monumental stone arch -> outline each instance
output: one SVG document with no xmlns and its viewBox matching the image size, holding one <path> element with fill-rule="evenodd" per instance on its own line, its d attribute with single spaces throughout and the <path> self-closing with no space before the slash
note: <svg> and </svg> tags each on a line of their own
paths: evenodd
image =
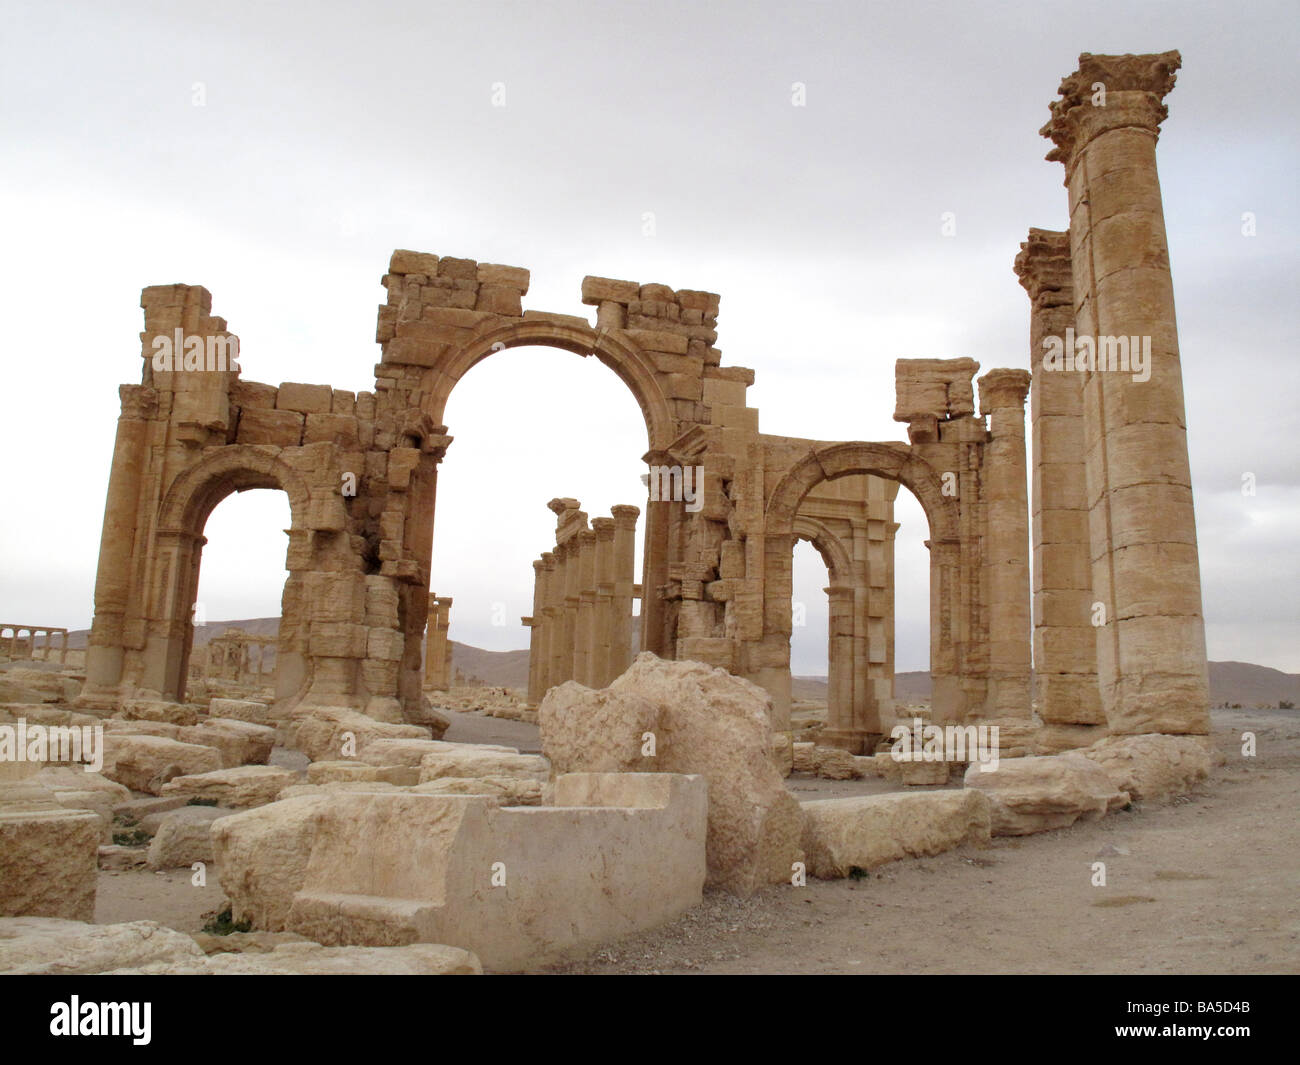
<svg viewBox="0 0 1300 1065">
<path fill-rule="evenodd" d="M 893 493 L 902 485 L 921 501 L 929 526 L 933 716 L 940 721 L 992 721 L 1021 726 L 1058 750 L 1092 743 L 1098 733 L 1208 732 L 1207 669 L 1181 371 L 1155 148 L 1180 56 L 1081 56 L 1043 130 L 1065 170 L 1069 232 L 1031 229 L 1014 266 L 1031 300 L 1029 370 L 987 370 L 970 358 L 901 359 L 895 364 L 896 420 L 907 424 L 907 442 L 823 441 L 764 434 L 746 396 L 755 372 L 723 363 L 717 344 L 718 294 L 600 277 L 584 278 L 580 298 L 596 318 L 523 309 L 528 270 L 399 249 L 384 276 L 373 392 L 246 381 L 227 351 L 236 343 L 204 288 L 180 284 L 145 288 L 141 384 L 124 385 L 103 526 L 82 707 L 110 712 L 135 699 L 182 700 L 204 521 L 228 492 L 269 486 L 288 493 L 292 514 L 278 656 L 276 712 L 345 706 L 389 722 L 429 720 L 422 680 L 438 467 L 451 442 L 443 416 L 452 388 L 477 362 L 506 347 L 543 344 L 599 359 L 625 382 L 641 407 L 648 435 L 640 648 L 725 669 L 767 689 L 776 728 L 790 729 L 791 556 L 796 537 L 809 538 L 827 559 L 831 594 L 829 743 L 864 752 L 888 729 L 893 658 Z M 1074 334 L 1107 346 L 1112 361 L 1063 370 L 1043 349 Z M 1031 535 L 1025 421 L 1028 396 L 1034 439 L 1034 508 Z M 1038 674 L 1041 729 L 1030 701 L 1031 647 Z M 1143 374 L 1128 360 L 1130 340 L 1147 355 Z M 1092 105 L 1091 86 L 1106 84 L 1107 106 Z M 536 567 L 539 593 L 546 591 L 546 552 Z M 562 500 L 568 485 L 542 488 Z"/>
</svg>

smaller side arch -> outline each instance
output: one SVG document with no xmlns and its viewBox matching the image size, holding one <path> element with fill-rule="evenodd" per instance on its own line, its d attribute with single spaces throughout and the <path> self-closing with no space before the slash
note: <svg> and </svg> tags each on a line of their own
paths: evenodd
<svg viewBox="0 0 1300 1065">
<path fill-rule="evenodd" d="M 202 459 L 175 478 L 165 494 L 159 513 L 158 533 L 200 535 L 208 517 L 218 504 L 232 492 L 260 488 L 281 489 L 288 495 L 295 528 L 305 521 L 310 500 L 310 491 L 305 480 L 270 449 L 255 445 L 234 444 L 213 449 Z"/>
</svg>

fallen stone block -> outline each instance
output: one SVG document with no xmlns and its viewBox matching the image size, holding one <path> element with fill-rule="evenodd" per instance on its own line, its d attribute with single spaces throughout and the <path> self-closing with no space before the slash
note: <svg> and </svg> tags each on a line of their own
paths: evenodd
<svg viewBox="0 0 1300 1065">
<path fill-rule="evenodd" d="M 407 786 L 419 783 L 418 761 L 415 766 L 401 765 L 370 764 L 352 761 L 312 762 L 307 768 L 307 781 L 312 784 L 321 784 L 333 782 L 383 782 L 401 786 Z M 425 742 L 421 741 L 399 741 L 404 742 Z"/>
<path fill-rule="evenodd" d="M 148 920 L 97 926 L 79 920 L 44 917 L 0 918 L 0 972 L 8 974 L 82 975 L 99 973 L 125 967 L 203 959 L 203 953 L 191 937 Z"/>
<path fill-rule="evenodd" d="M 1206 738 L 1197 736 L 1150 734 L 1106 737 L 1077 753 L 1095 762 L 1106 771 L 1118 790 L 1127 792 L 1132 799 L 1158 799 L 1185 794 L 1209 775 L 1211 757 Z"/>
<path fill-rule="evenodd" d="M 166 737 L 112 732 L 105 735 L 105 754 L 104 775 L 130 789 L 157 795 L 165 784 L 177 776 L 209 772 L 221 769 L 221 754 L 215 748 L 180 742 Z"/>
<path fill-rule="evenodd" d="M 158 722 L 182 726 L 194 725 L 198 721 L 200 708 L 189 704 L 176 703 L 163 700 L 136 699 L 123 701 L 119 711 L 120 716 L 125 719 Z"/>
<path fill-rule="evenodd" d="M 398 945 L 417 942 L 449 944 L 473 951 L 490 970 L 512 971 L 586 954 L 598 944 L 669 921 L 700 901 L 705 874 L 706 788 L 703 779 L 667 774 L 579 774 L 556 780 L 556 807 L 505 808 L 479 796 L 349 792 L 328 797 L 315 814 L 315 837 L 301 889 L 295 893 L 286 926 L 316 941 L 332 945 Z M 227 837 L 241 833 L 240 818 L 229 818 L 217 830 Z"/>
<path fill-rule="evenodd" d="M 808 801 L 801 804 L 805 819 L 803 841 L 808 873 L 822 879 L 847 877 L 855 866 L 866 871 L 902 858 L 934 855 L 966 843 L 985 843 L 990 839 L 991 813 L 988 797 L 976 790 L 952 791 L 924 793 L 900 793 Z"/>
<path fill-rule="evenodd" d="M 771 757 L 773 738 L 770 697 L 760 688 L 721 669 L 690 661 L 662 661 L 646 651 L 609 687 L 598 692 L 571 681 L 550 690 L 538 710 L 544 752 L 557 772 L 660 772 L 702 775 L 709 781 L 709 886 L 746 896 L 765 884 L 789 882 L 794 862 L 801 859 L 802 814 Z M 650 749 L 647 733 L 653 738 L 653 754 L 643 754 Z"/>
<path fill-rule="evenodd" d="M 293 897 L 303 882 L 315 837 L 318 814 L 333 797 L 323 791 L 290 798 L 220 819 L 210 827 L 222 889 L 231 901 L 234 921 L 250 921 L 257 930 L 283 931 Z"/>
<path fill-rule="evenodd" d="M 210 830 L 213 823 L 223 817 L 231 815 L 232 810 L 206 806 L 185 806 L 165 814 L 148 850 L 147 861 L 149 868 L 157 870 L 191 866 L 195 862 L 210 863 L 216 861 Z"/>
<path fill-rule="evenodd" d="M 461 948 L 429 943 L 421 943 L 392 947 L 374 947 L 354 946 L 328 947 L 312 942 L 282 944 L 272 951 L 263 953 L 224 953 L 211 956 L 207 962 L 207 970 L 215 975 L 295 974 L 300 975 L 403 975 L 422 976 L 445 975 L 482 975 L 482 966 L 474 954 Z"/>
<path fill-rule="evenodd" d="M 420 763 L 420 783 L 446 777 L 455 778 L 464 777 L 477 778 L 488 777 L 515 778 L 535 781 L 540 785 L 549 780 L 551 771 L 550 763 L 544 756 L 513 754 L 495 750 L 482 750 L 469 745 L 458 745 L 463 749 L 425 754 Z"/>
<path fill-rule="evenodd" d="M 336 707 L 317 707 L 294 715 L 283 727 L 286 745 L 296 748 L 313 761 L 327 761 L 359 756 L 373 740 L 389 738 L 431 739 L 431 729 L 421 726 L 380 722 L 354 710 Z"/>
<path fill-rule="evenodd" d="M 181 741 L 214 747 L 221 752 L 224 768 L 233 768 L 243 765 L 266 765 L 276 741 L 276 729 L 235 719 L 209 719 L 197 725 L 182 728 L 178 737 Z"/>
<path fill-rule="evenodd" d="M 217 805 L 229 807 L 252 807 L 274 802 L 283 788 L 301 782 L 301 775 L 294 771 L 277 767 L 255 765 L 175 777 L 161 789 L 161 794 L 183 796 L 188 800 L 197 799 L 214 800 Z"/>
<path fill-rule="evenodd" d="M 425 739 L 377 739 L 368 743 L 359 756 L 361 761 L 374 766 L 406 766 L 418 768 L 426 755 L 463 752 L 490 752 L 516 755 L 520 753 L 517 748 L 493 745 L 451 743 L 446 741 Z"/>
<path fill-rule="evenodd" d="M 112 844 L 100 846 L 98 850 L 98 868 L 102 871 L 127 871 L 148 868 L 148 848 Z"/>
<path fill-rule="evenodd" d="M 220 698 L 214 698 L 209 701 L 208 712 L 211 718 L 237 720 L 265 726 L 273 726 L 278 724 L 272 716 L 271 707 L 266 703 L 254 700 L 244 700 Z"/>
<path fill-rule="evenodd" d="M 32 788 L 28 797 L 0 802 L 0 917 L 43 916 L 82 920 L 93 919 L 98 868 L 98 849 L 103 833 L 100 817 L 90 810 L 65 810 L 52 801 L 45 789 Z M 2 794 L 17 795 L 17 791 L 8 789 Z"/>
<path fill-rule="evenodd" d="M 983 772 L 979 765 L 972 765 L 965 774 L 965 787 L 982 790 L 992 801 L 992 830 L 994 836 L 1025 835 L 1069 826 L 1078 820 L 1096 820 L 1129 803 L 1131 796 L 1117 788 L 1109 775 L 1099 764 L 1074 752 L 1051 756 L 1035 756 L 1003 760 L 995 771 Z"/>
<path fill-rule="evenodd" d="M 417 785 L 410 790 L 419 794 L 441 794 L 484 795 L 492 797 L 502 806 L 537 806 L 543 804 L 545 785 L 537 780 L 517 777 L 488 776 L 468 778 L 441 777 Z"/>
<path fill-rule="evenodd" d="M 108 970 L 104 975 L 118 976 L 131 975 L 401 975 L 422 976 L 445 975 L 481 975 L 482 967 L 472 953 L 456 947 L 423 943 L 392 947 L 328 947 L 296 937 L 301 941 L 284 943 L 268 951 L 222 952 L 196 958 L 189 956 L 127 968 Z"/>
</svg>

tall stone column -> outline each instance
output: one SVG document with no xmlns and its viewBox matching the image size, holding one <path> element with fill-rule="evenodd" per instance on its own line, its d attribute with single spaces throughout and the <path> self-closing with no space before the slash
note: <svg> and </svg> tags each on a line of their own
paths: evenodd
<svg viewBox="0 0 1300 1065">
<path fill-rule="evenodd" d="M 863 754 L 866 732 L 854 718 L 854 610 L 855 590 L 852 585 L 833 585 L 824 589 L 828 597 L 828 723 L 819 741 L 826 745 L 843 748 L 855 754 Z"/>
<path fill-rule="evenodd" d="M 978 380 L 981 414 L 988 416 L 990 439 L 985 450 L 983 497 L 986 509 L 987 530 L 983 560 L 987 582 L 989 638 L 989 681 L 983 714 L 985 718 L 1027 718 L 1031 716 L 1030 694 L 1031 642 L 1031 595 L 1024 403 L 1030 387 L 1029 371 L 995 368 Z"/>
<path fill-rule="evenodd" d="M 1068 233 L 1030 229 L 1013 266 L 1031 301 L 1030 356 L 1032 371 L 1030 414 L 1033 461 L 1032 477 L 1033 659 L 1038 712 L 1046 724 L 1086 726 L 1104 725 L 1096 667 L 1096 641 L 1093 624 L 1084 432 L 1083 375 L 1043 364 L 1047 348 L 1063 344 L 1074 325 L 1074 297 Z"/>
<path fill-rule="evenodd" d="M 556 636 L 556 613 L 553 605 L 557 563 L 555 554 L 549 551 L 542 554 L 542 575 L 540 617 L 535 617 L 535 621 L 541 621 L 541 636 L 538 649 L 539 665 L 539 687 L 542 698 L 555 683 L 552 678 L 552 649 Z"/>
<path fill-rule="evenodd" d="M 137 513 L 140 505 L 141 481 L 147 465 L 147 443 L 149 423 L 158 413 L 158 393 L 150 387 L 123 385 L 119 390 L 121 404 L 104 513 L 94 597 L 94 617 L 86 654 L 86 685 L 78 706 L 110 708 L 116 705 L 117 688 L 122 678 L 126 614 L 135 565 Z"/>
<path fill-rule="evenodd" d="M 592 627 L 589 673 L 592 687 L 603 688 L 613 680 L 610 667 L 613 621 L 614 575 L 614 541 L 616 532 L 614 519 L 607 517 L 592 519 L 591 524 L 595 538 L 595 600 Z"/>
<path fill-rule="evenodd" d="M 542 603 L 543 561 L 539 559 L 533 561 L 534 576 L 534 589 L 532 615 L 521 620 L 529 629 L 529 669 L 526 702 L 535 707 L 540 700 L 540 656 L 539 651 L 542 623 L 540 619 Z"/>
<path fill-rule="evenodd" d="M 577 631 L 578 607 L 580 602 L 581 562 L 580 544 L 575 534 L 558 547 L 563 549 L 565 561 L 565 581 L 562 605 L 563 611 L 563 656 L 561 665 L 563 681 L 576 679 Z"/>
<path fill-rule="evenodd" d="M 1084 428 L 1094 596 L 1105 608 L 1105 624 L 1097 628 L 1097 662 L 1102 705 L 1112 733 L 1205 734 L 1209 728 L 1209 694 L 1198 554 L 1186 434 L 1182 379 L 1166 233 L 1156 162 L 1156 143 L 1181 59 L 1176 51 L 1157 55 L 1080 57 L 1079 70 L 1064 80 L 1044 133 L 1056 145 L 1046 158 L 1063 162 L 1069 197 L 1071 253 L 1077 335 L 1092 338 L 1099 349 L 1097 367 L 1084 371 Z"/>
<path fill-rule="evenodd" d="M 636 650 L 632 645 L 632 604 L 635 582 L 635 540 L 637 519 L 640 514 L 639 508 L 632 505 L 615 505 L 611 509 L 614 526 L 613 556 L 614 588 L 612 607 L 610 662 L 611 681 L 621 675 L 629 666 Z M 645 605 L 651 597 L 651 593 L 643 593 L 642 626 L 650 624 Z M 643 631 L 642 640 L 647 639 Z"/>
<path fill-rule="evenodd" d="M 451 649 L 448 637 L 449 615 L 452 599 L 431 594 L 429 600 L 425 653 L 425 676 L 424 689 L 429 690 L 447 690 L 451 683 L 451 672 L 450 667 Z"/>
<path fill-rule="evenodd" d="M 577 533 L 579 570 L 576 610 L 574 661 L 574 680 L 591 687 L 592 679 L 590 670 L 595 601 L 595 570 L 596 536 L 592 530 L 584 529 Z"/>
</svg>

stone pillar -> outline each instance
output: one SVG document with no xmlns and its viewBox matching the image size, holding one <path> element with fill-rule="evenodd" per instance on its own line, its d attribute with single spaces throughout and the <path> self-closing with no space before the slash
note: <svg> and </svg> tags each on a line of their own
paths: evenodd
<svg viewBox="0 0 1300 1065">
<path fill-rule="evenodd" d="M 575 667 L 577 643 L 577 619 L 581 573 L 580 545 L 575 534 L 556 548 L 561 551 L 564 562 L 564 585 L 561 603 L 563 628 L 560 682 L 575 679 Z"/>
<path fill-rule="evenodd" d="M 1044 133 L 1056 145 L 1046 158 L 1064 163 L 1068 191 L 1076 338 L 1089 337 L 1098 348 L 1095 366 L 1084 371 L 1084 420 L 1093 594 L 1105 609 L 1105 624 L 1097 628 L 1097 662 L 1102 705 L 1112 733 L 1206 734 L 1209 728 L 1208 674 L 1179 351 L 1165 226 L 1156 162 L 1156 141 L 1181 59 L 1176 51 L 1158 55 L 1080 56 L 1079 70 L 1064 80 Z"/>
<path fill-rule="evenodd" d="M 854 667 L 854 613 L 855 591 L 853 585 L 833 585 L 825 589 L 829 602 L 828 625 L 828 724 L 821 737 L 822 744 L 843 748 L 855 754 L 863 753 L 868 734 L 854 719 L 855 672 Z M 861 676 L 864 684 L 868 678 Z"/>
<path fill-rule="evenodd" d="M 985 450 L 983 495 L 987 528 L 983 561 L 986 577 L 989 636 L 989 681 L 983 713 L 984 718 L 1030 718 L 1031 597 L 1024 403 L 1030 387 L 1030 372 L 1016 369 L 993 369 L 978 380 L 981 414 L 988 417 L 990 439 Z"/>
<path fill-rule="evenodd" d="M 450 663 L 451 657 L 451 647 L 448 639 L 449 615 L 452 599 L 431 594 L 429 598 L 428 619 L 426 633 L 424 690 L 446 690 L 450 687 L 451 675 Z"/>
<path fill-rule="evenodd" d="M 1068 233 L 1030 229 L 1013 266 L 1031 301 L 1030 334 L 1031 385 L 1030 412 L 1033 464 L 1032 476 L 1033 656 L 1037 711 L 1045 723 L 1067 725 L 1104 725 L 1096 667 L 1096 640 L 1093 625 L 1084 439 L 1083 375 L 1043 366 L 1046 347 L 1063 342 L 1074 325 L 1074 300 Z"/>
<path fill-rule="evenodd" d="M 613 622 L 613 605 L 615 578 L 614 559 L 615 522 L 611 517 L 592 518 L 591 523 L 595 538 L 595 602 L 593 616 L 589 671 L 592 687 L 603 688 L 614 680 L 610 669 Z"/>
<path fill-rule="evenodd" d="M 534 707 L 540 702 L 541 664 L 539 651 L 542 625 L 541 615 L 543 591 L 542 587 L 544 576 L 543 561 L 539 558 L 532 563 L 535 576 L 532 615 L 521 619 L 522 623 L 529 628 L 529 668 L 527 688 L 527 703 Z"/>
<path fill-rule="evenodd" d="M 147 463 L 149 421 L 157 415 L 158 393 L 152 388 L 125 385 L 120 387 L 121 413 L 118 422 L 104 514 L 95 589 L 94 617 L 86 651 L 86 685 L 78 705 L 114 706 L 118 686 L 122 679 L 126 613 L 137 557 L 135 539 L 141 482 Z"/>
<path fill-rule="evenodd" d="M 617 505 L 610 508 L 614 524 L 612 556 L 614 583 L 612 606 L 610 661 L 610 680 L 616 679 L 628 668 L 637 649 L 632 646 L 632 605 L 635 583 L 635 540 L 637 519 L 640 514 L 639 508 L 631 505 Z M 646 615 L 646 605 L 653 596 L 652 592 L 643 593 L 641 623 L 644 629 L 650 622 Z"/>
<path fill-rule="evenodd" d="M 577 534 L 579 570 L 576 611 L 574 661 L 574 679 L 586 686 L 592 686 L 591 668 L 591 651 L 594 633 L 596 535 L 591 529 L 584 529 Z"/>
<path fill-rule="evenodd" d="M 542 699 L 555 682 L 552 678 L 552 648 L 556 635 L 557 620 L 553 604 L 557 562 L 555 554 L 549 551 L 542 554 L 542 579 L 540 617 L 534 619 L 541 622 L 541 636 L 538 647 L 539 665 L 539 688 Z"/>
</svg>

